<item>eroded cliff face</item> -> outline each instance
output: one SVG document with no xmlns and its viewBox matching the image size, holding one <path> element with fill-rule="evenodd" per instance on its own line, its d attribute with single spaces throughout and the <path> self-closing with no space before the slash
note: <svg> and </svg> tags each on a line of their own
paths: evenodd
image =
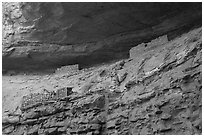
<svg viewBox="0 0 204 137">
<path fill-rule="evenodd" d="M 142 42 L 148 41 L 164 34 L 167 34 L 169 39 L 172 39 L 193 27 L 201 24 L 202 15 L 201 11 L 202 5 L 201 3 L 3 3 L 3 69 L 38 69 L 55 68 L 63 65 L 72 64 L 80 64 L 81 66 L 116 59 L 127 58 L 129 49 Z"/>
<path fill-rule="evenodd" d="M 106 135 L 111 134 L 136 134 L 140 135 L 155 134 L 202 134 L 202 29 L 198 28 L 171 41 L 167 41 L 166 36 L 164 36 L 146 43 L 141 44 L 131 49 L 129 59 L 119 61 L 110 65 L 100 67 L 82 72 L 78 72 L 74 74 L 50 75 L 49 80 L 53 81 L 55 79 L 64 87 L 52 92 L 47 91 L 39 93 L 33 93 L 23 97 L 20 106 L 13 112 L 7 112 L 3 118 L 3 134 L 83 134 L 94 135 L 102 134 Z"/>
</svg>

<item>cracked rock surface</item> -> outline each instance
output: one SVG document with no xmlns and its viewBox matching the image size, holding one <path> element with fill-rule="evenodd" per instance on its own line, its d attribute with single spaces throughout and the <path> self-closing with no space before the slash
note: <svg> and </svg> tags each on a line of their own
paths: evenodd
<svg viewBox="0 0 204 137">
<path fill-rule="evenodd" d="M 150 135 L 155 134 L 166 135 L 185 134 L 189 135 L 194 134 L 202 134 L 202 42 L 202 28 L 197 28 L 170 41 L 156 44 L 157 40 L 152 41 L 155 46 L 151 47 L 151 41 L 147 44 L 141 44 L 135 48 L 131 49 L 130 53 L 139 53 L 137 54 L 131 54 L 130 58 L 126 60 L 122 60 L 108 65 L 104 65 L 69 76 L 65 74 L 57 75 L 50 75 L 50 80 L 56 79 L 60 82 L 62 87 L 57 88 L 53 91 L 47 91 L 29 94 L 22 98 L 18 108 L 13 113 L 9 112 L 5 113 L 3 119 L 3 124 L 2 128 L 3 134 L 30 134 L 36 135 L 45 134 L 64 134 L 72 135 L 76 134 L 99 135 L 110 135 L 114 134 L 125 135 Z"/>
</svg>

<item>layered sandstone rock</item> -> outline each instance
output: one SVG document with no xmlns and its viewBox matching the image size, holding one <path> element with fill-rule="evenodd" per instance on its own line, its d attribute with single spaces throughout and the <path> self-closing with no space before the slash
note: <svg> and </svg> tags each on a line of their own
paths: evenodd
<svg viewBox="0 0 204 137">
<path fill-rule="evenodd" d="M 169 39 L 170 40 L 188 30 L 196 25 L 201 25 L 202 13 L 201 14 L 202 3 L 134 3 L 3 3 L 3 69 L 6 70 L 11 69 L 30 70 L 55 68 L 70 64 L 78 64 L 83 66 L 116 59 L 127 58 L 129 49 L 143 42 L 148 41 L 162 35 L 167 34 Z"/>
<path fill-rule="evenodd" d="M 34 96 L 26 96 L 32 101 L 22 106 L 19 113 L 7 114 L 3 119 L 3 134 L 82 134 L 103 134 L 107 135 L 112 134 L 136 134 L 140 135 L 155 134 L 202 134 L 202 29 L 199 28 L 192 31 L 162 45 L 158 43 L 152 48 L 147 47 L 139 52 L 138 56 L 125 60 L 120 61 L 106 67 L 102 67 L 93 74 L 87 73 L 83 78 L 79 76 L 79 81 L 83 81 L 82 87 L 80 92 L 68 92 L 67 88 L 57 91 L 62 94 L 55 94 L 53 98 L 47 98 L 47 94 L 40 94 L 40 96 L 46 95 L 44 99 L 37 102 Z"/>
</svg>

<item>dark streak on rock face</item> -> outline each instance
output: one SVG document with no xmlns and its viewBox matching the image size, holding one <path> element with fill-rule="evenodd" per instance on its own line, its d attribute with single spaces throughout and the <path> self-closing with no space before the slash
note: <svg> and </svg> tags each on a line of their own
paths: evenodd
<svg viewBox="0 0 204 137">
<path fill-rule="evenodd" d="M 3 3 L 3 68 L 8 70 L 12 69 L 21 70 L 38 70 L 54 68 L 70 64 L 78 64 L 83 67 L 107 61 L 128 58 L 129 49 L 143 42 L 146 42 L 163 35 L 168 35 L 168 39 L 170 40 L 193 28 L 193 27 L 201 25 L 202 13 L 201 14 L 202 3 L 140 3 L 134 2 L 136 3 Z"/>
</svg>

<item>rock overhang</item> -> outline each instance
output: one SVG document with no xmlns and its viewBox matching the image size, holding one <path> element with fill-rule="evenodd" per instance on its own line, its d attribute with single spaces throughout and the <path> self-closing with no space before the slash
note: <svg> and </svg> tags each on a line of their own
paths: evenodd
<svg viewBox="0 0 204 137">
<path fill-rule="evenodd" d="M 41 69 L 61 66 L 71 64 L 92 64 L 110 60 L 128 57 L 128 53 L 130 48 L 135 46 L 140 43 L 149 41 L 159 36 L 167 34 L 169 38 L 173 38 L 197 25 L 200 26 L 202 17 L 201 9 L 202 7 L 201 3 L 117 3 L 81 3 L 73 3 L 70 2 L 66 3 L 4 3 L 3 34 L 3 69 Z"/>
</svg>

